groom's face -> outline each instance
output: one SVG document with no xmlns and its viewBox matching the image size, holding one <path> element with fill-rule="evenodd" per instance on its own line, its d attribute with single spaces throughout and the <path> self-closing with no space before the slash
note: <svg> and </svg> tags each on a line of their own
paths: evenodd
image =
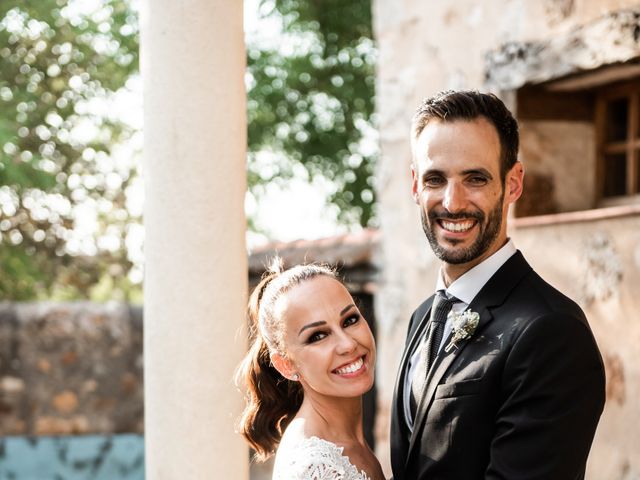
<svg viewBox="0 0 640 480">
<path fill-rule="evenodd" d="M 483 116 L 472 120 L 457 120 L 446 122 L 435 120 L 430 121 L 415 141 L 413 147 L 414 161 L 412 167 L 412 191 L 414 199 L 420 207 L 423 229 L 435 254 L 447 264 L 460 266 L 466 271 L 494 253 L 506 242 L 506 217 L 509 204 L 519 196 L 522 184 L 522 167 L 517 163 L 502 182 L 500 174 L 500 141 L 495 127 Z"/>
</svg>

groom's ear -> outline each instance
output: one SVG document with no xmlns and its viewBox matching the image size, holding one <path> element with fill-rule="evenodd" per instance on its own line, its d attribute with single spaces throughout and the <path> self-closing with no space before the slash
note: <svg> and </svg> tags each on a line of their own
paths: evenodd
<svg viewBox="0 0 640 480">
<path fill-rule="evenodd" d="M 506 188 L 505 197 L 509 204 L 513 203 L 522 195 L 524 184 L 523 186 L 524 178 L 524 165 L 518 160 L 506 175 L 505 188 Z"/>
<path fill-rule="evenodd" d="M 414 201 L 417 205 L 420 205 L 420 201 L 419 182 L 417 167 L 413 161 L 412 162 L 410 168 L 411 169 L 412 183 L 412 197 Z"/>
<path fill-rule="evenodd" d="M 284 377 L 291 380 L 296 371 L 295 367 L 291 361 L 283 355 L 274 352 L 271 356 L 271 362 L 275 369 Z"/>
</svg>

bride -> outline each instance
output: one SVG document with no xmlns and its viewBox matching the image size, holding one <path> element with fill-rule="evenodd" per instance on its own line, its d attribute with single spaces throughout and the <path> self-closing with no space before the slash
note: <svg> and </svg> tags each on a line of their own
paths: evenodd
<svg viewBox="0 0 640 480">
<path fill-rule="evenodd" d="M 300 265 L 284 271 L 277 267 L 268 272 L 252 294 L 249 303 L 252 345 L 238 371 L 238 379 L 246 383 L 247 405 L 240 421 L 240 431 L 255 450 L 258 460 L 264 460 L 276 452 L 273 480 L 384 480 L 381 466 L 365 440 L 362 423 L 362 395 L 372 387 L 374 380 L 375 346 L 372 333 L 347 290 L 331 269 L 316 265 Z"/>
</svg>

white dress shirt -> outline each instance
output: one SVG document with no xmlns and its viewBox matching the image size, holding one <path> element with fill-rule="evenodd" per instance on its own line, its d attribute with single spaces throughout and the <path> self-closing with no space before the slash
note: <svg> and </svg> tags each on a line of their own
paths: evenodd
<svg viewBox="0 0 640 480">
<path fill-rule="evenodd" d="M 452 307 L 452 312 L 461 312 L 466 309 L 482 288 L 506 261 L 517 251 L 512 240 L 508 240 L 504 246 L 482 262 L 466 272 L 447 287 L 444 280 L 442 269 L 440 269 L 436 285 L 436 292 L 441 291 L 448 297 L 454 297 L 459 300 Z M 408 373 L 405 377 L 403 393 L 403 399 L 405 416 L 408 425 L 412 428 L 413 420 L 410 411 L 410 404 L 411 384 L 420 355 L 420 348 L 416 348 L 411 357 L 408 364 Z M 446 322 L 442 339 L 438 351 L 442 348 L 452 329 L 452 322 L 449 317 Z M 422 344 L 421 340 L 418 345 Z"/>
</svg>

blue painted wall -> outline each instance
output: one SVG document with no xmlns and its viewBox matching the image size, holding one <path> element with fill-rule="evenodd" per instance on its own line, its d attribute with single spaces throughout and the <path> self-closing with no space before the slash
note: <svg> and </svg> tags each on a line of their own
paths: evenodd
<svg viewBox="0 0 640 480">
<path fill-rule="evenodd" d="M 24 437 L 0 437 L 0 480 L 144 480 L 144 444 L 142 435 L 125 434 L 108 436 Z"/>
</svg>

